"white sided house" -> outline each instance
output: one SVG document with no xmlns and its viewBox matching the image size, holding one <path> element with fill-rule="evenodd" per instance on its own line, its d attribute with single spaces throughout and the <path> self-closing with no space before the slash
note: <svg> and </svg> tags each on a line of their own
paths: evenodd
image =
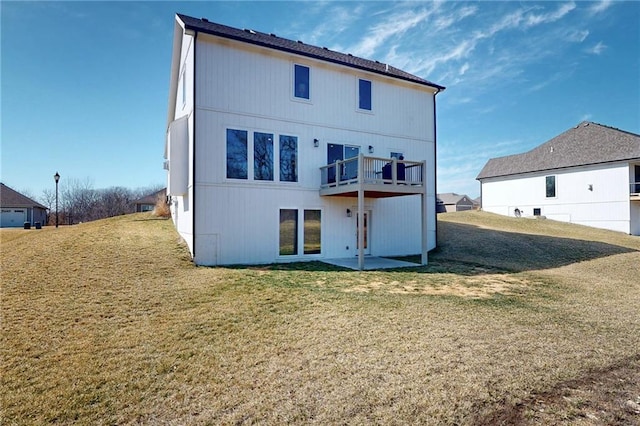
<svg viewBox="0 0 640 426">
<path fill-rule="evenodd" d="M 591 122 L 584 122 L 526 153 L 490 159 L 477 177 L 481 184 L 482 210 L 512 216 L 544 216 L 551 219 L 622 232 L 640 236 L 640 135 Z"/>
<path fill-rule="evenodd" d="M 436 246 L 435 152 L 436 148 L 436 94 L 445 88 L 385 64 L 251 30 L 241 30 L 178 14 L 175 21 L 165 156 L 168 173 L 168 192 L 174 224 L 188 246 L 197 265 L 258 264 L 295 261 L 357 258 L 360 270 L 364 267 L 365 256 L 398 256 L 422 253 L 422 263 L 427 264 L 427 252 Z"/>
</svg>

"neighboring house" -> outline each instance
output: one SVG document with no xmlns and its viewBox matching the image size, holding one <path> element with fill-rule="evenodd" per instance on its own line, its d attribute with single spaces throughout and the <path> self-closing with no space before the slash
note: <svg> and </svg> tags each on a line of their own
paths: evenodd
<svg viewBox="0 0 640 426">
<path fill-rule="evenodd" d="M 172 219 L 198 265 L 247 264 L 357 257 L 362 269 L 365 256 L 405 255 L 421 253 L 425 264 L 427 251 L 436 247 L 435 149 L 436 145 L 435 96 L 445 88 L 385 64 L 251 30 L 242 30 L 178 14 L 175 19 L 165 154 Z"/>
<path fill-rule="evenodd" d="M 134 201 L 135 208 L 135 212 L 146 212 L 153 211 L 159 199 L 166 200 L 166 188 L 164 188 L 151 194 L 145 196 Z"/>
<path fill-rule="evenodd" d="M 442 201 L 446 212 L 453 212 L 471 210 L 474 208 L 473 200 L 466 195 L 462 195 L 454 193 L 445 193 L 441 194 L 438 194 L 438 198 Z"/>
<path fill-rule="evenodd" d="M 0 227 L 23 227 L 26 221 L 32 226 L 38 223 L 45 226 L 47 218 L 47 208 L 41 204 L 23 195 L 0 182 Z"/>
<path fill-rule="evenodd" d="M 482 210 L 512 216 L 544 216 L 551 219 L 618 231 L 640 236 L 640 135 L 591 122 L 584 122 L 526 153 L 490 159 L 477 177 L 481 184 Z"/>
<path fill-rule="evenodd" d="M 477 210 L 481 208 L 481 198 L 480 196 L 475 199 L 471 200 L 473 201 L 473 208 Z"/>
</svg>

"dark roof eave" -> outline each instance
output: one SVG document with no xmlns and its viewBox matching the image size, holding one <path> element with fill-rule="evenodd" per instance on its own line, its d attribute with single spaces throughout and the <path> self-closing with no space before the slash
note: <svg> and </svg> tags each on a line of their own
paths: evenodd
<svg viewBox="0 0 640 426">
<path fill-rule="evenodd" d="M 230 39 L 271 49 L 285 52 L 337 64 L 346 66 L 350 68 L 358 69 L 391 78 L 402 80 L 436 89 L 436 94 L 446 89 L 446 87 L 431 82 L 408 78 L 398 75 L 393 75 L 370 68 L 322 56 L 311 53 L 293 49 L 282 46 L 276 46 L 256 40 L 252 40 L 247 38 L 239 37 L 229 34 L 196 26 L 183 21 L 186 29 L 208 34 L 223 38 Z"/>
</svg>

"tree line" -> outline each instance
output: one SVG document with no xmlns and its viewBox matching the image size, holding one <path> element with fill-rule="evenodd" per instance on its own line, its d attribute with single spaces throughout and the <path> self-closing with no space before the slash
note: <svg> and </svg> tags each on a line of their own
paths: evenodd
<svg viewBox="0 0 640 426">
<path fill-rule="evenodd" d="M 164 185 L 155 185 L 133 189 L 117 186 L 101 189 L 94 189 L 92 182 L 88 179 L 83 180 L 72 178 L 60 182 L 58 189 L 58 219 L 60 224 L 71 224 L 91 221 L 135 212 L 135 206 L 134 201 L 163 189 Z M 48 224 L 55 224 L 56 202 L 56 196 L 55 189 L 46 188 L 37 200 L 48 209 Z"/>
</svg>

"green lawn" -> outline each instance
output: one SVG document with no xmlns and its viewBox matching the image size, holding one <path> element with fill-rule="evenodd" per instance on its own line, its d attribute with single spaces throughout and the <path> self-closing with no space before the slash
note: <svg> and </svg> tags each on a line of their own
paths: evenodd
<svg viewBox="0 0 640 426">
<path fill-rule="evenodd" d="M 640 416 L 632 405 L 640 403 L 640 238 L 545 220 L 515 219 L 477 212 L 439 214 L 438 235 L 441 243 L 426 267 L 383 271 L 351 272 L 316 262 L 286 265 L 216 268 L 194 267 L 171 222 L 143 213 L 69 227 L 0 231 L 2 296 L 0 396 L 3 424 L 270 424 L 293 423 L 338 424 L 639 424 Z"/>
</svg>

